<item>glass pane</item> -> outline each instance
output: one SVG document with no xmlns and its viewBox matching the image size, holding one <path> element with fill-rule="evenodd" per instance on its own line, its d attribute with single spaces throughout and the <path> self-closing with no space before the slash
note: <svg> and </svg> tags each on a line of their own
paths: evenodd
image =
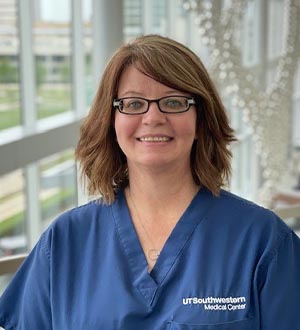
<svg viewBox="0 0 300 330">
<path fill-rule="evenodd" d="M 166 9 L 166 1 L 164 0 L 157 0 L 153 1 L 153 29 L 154 33 L 165 34 L 167 25 L 166 24 L 166 14 L 167 16 Z"/>
<path fill-rule="evenodd" d="M 9 283 L 12 277 L 11 275 L 2 275 L 4 276 L 0 276 L 0 295 L 1 295 Z M 4 329 L 0 327 L 0 330 Z"/>
<path fill-rule="evenodd" d="M 37 118 L 40 119 L 58 114 L 66 111 L 70 111 L 72 107 L 71 92 L 71 44 L 70 25 L 71 15 L 70 0 L 55 0 L 51 1 L 37 0 L 34 5 L 33 39 L 35 60 L 37 97 L 36 101 L 37 109 Z"/>
<path fill-rule="evenodd" d="M 269 3 L 268 20 L 269 24 L 268 25 L 269 35 L 268 42 L 269 40 L 268 49 L 268 58 L 272 59 L 281 54 L 283 43 L 282 45 L 283 37 L 283 31 L 282 27 L 285 25 L 283 12 L 284 12 L 284 2 L 281 0 L 271 0 Z"/>
<path fill-rule="evenodd" d="M 140 34 L 141 34 L 142 30 L 143 22 L 143 12 L 142 1 L 136 0 L 123 0 L 123 4 L 124 8 L 123 12 L 124 22 L 123 20 L 124 28 L 124 37 L 125 41 L 127 41 L 135 37 Z"/>
<path fill-rule="evenodd" d="M 297 147 L 300 151 L 300 131 L 299 127 L 300 119 L 300 60 L 299 58 L 295 78 L 294 94 L 293 101 L 293 145 Z M 299 165 L 299 177 L 300 175 L 300 163 Z"/>
<path fill-rule="evenodd" d="M 0 130 L 1 130 L 15 126 L 20 125 L 21 121 L 20 108 L 19 69 L 19 44 L 17 22 L 17 6 L 15 0 L 0 1 L 0 79 Z"/>
<path fill-rule="evenodd" d="M 25 206 L 24 183 L 23 173 L 22 170 L 18 170 L 0 177 L 0 256 L 7 256 L 23 252 L 25 252 L 27 247 L 25 235 Z"/>
<path fill-rule="evenodd" d="M 39 169 L 40 167 L 40 199 L 41 207 L 42 227 L 43 229 L 47 227 L 51 221 L 64 211 L 75 206 L 77 203 L 76 174 L 73 149 L 68 151 L 50 156 L 40 162 Z"/>
<path fill-rule="evenodd" d="M 142 22 L 141 7 L 142 4 L 141 1 L 135 0 L 124 0 L 124 22 L 126 27 L 137 27 L 141 26 Z"/>
<path fill-rule="evenodd" d="M 92 72 L 92 53 L 93 49 L 92 30 L 92 0 L 87 0 L 82 2 L 82 7 L 84 27 L 84 40 L 85 62 L 85 82 L 86 104 L 90 106 L 94 95 L 93 77 Z"/>
</svg>

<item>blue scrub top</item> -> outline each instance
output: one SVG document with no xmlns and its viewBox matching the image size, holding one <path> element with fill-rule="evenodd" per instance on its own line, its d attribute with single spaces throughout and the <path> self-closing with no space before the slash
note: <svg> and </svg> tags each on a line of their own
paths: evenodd
<svg viewBox="0 0 300 330">
<path fill-rule="evenodd" d="M 29 330 L 66 329 L 87 330 L 110 329 L 137 330 L 248 330 L 252 329 L 277 330 L 300 330 L 300 239 L 274 213 L 224 191 L 217 198 L 205 189 L 201 189 L 175 227 L 167 241 L 151 273 L 147 273 L 147 263 L 132 222 L 123 190 L 112 205 L 105 205 L 98 201 L 74 209 L 63 214 L 47 229 L 2 296 L 0 302 L 0 325 L 7 329 Z"/>
</svg>

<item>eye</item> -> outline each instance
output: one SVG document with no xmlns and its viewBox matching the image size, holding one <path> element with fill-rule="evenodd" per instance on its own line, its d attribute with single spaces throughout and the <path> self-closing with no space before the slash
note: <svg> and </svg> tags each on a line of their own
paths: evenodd
<svg viewBox="0 0 300 330">
<path fill-rule="evenodd" d="M 136 109 L 140 109 L 144 107 L 145 103 L 145 101 L 138 99 L 126 99 L 128 100 L 124 100 L 123 105 L 124 108 L 128 109 L 132 109 L 132 110 Z"/>
<path fill-rule="evenodd" d="M 163 100 L 163 105 L 164 107 L 173 108 L 184 108 L 186 105 L 186 99 L 181 97 L 170 97 Z"/>
</svg>

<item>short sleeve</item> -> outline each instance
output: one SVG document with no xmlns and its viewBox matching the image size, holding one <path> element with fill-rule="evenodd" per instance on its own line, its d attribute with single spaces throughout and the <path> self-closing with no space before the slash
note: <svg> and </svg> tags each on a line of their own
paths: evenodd
<svg viewBox="0 0 300 330">
<path fill-rule="evenodd" d="M 289 232 L 283 240 L 277 250 L 274 254 L 265 270 L 265 275 L 264 282 L 261 288 L 260 295 L 260 300 L 261 330 L 283 330 L 281 329 L 291 330 L 300 329 L 300 240 L 294 232 Z"/>
<path fill-rule="evenodd" d="M 46 244 L 46 234 L 43 234 L 40 240 L 24 262 L 1 297 L 0 300 L 0 325 L 6 330 L 18 329 L 19 330 L 42 330 L 52 329 L 50 298 L 50 258 Z"/>
</svg>

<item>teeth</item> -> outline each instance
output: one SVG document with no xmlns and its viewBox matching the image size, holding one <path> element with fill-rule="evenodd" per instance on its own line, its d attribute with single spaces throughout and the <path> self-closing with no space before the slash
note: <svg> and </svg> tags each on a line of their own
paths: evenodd
<svg viewBox="0 0 300 330">
<path fill-rule="evenodd" d="M 168 137 L 143 137 L 138 139 L 141 141 L 144 142 L 165 142 L 170 140 L 170 138 Z"/>
</svg>

